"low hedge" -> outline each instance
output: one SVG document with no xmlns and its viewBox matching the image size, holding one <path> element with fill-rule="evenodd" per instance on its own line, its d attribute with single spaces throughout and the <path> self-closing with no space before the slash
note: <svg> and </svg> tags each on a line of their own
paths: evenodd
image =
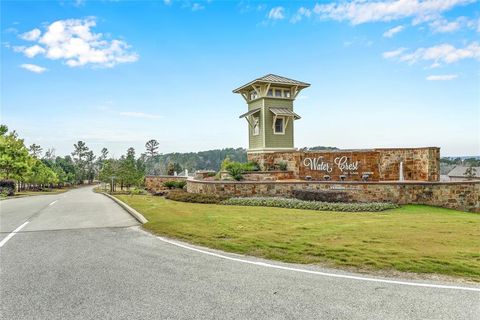
<svg viewBox="0 0 480 320">
<path fill-rule="evenodd" d="M 329 191 L 317 191 L 297 190 L 293 190 L 292 194 L 294 198 L 301 200 L 309 201 L 332 202 L 343 202 L 341 203 L 352 202 L 349 197 L 347 193 L 343 191 L 327 190 Z"/>
<path fill-rule="evenodd" d="M 197 203 L 212 204 L 216 204 L 220 203 L 226 199 L 226 197 L 222 197 L 217 195 L 209 194 L 203 194 L 189 193 L 185 191 L 181 190 L 172 190 L 165 195 L 165 198 L 171 200 L 184 202 Z"/>
<path fill-rule="evenodd" d="M 314 201 L 306 201 L 295 199 L 275 197 L 248 197 L 246 198 L 232 198 L 222 201 L 221 204 L 228 205 L 253 206 L 275 207 L 297 209 L 301 209 L 325 211 L 359 212 L 377 212 L 397 208 L 399 206 L 391 203 L 333 203 Z"/>
<path fill-rule="evenodd" d="M 163 186 L 169 189 L 183 189 L 186 185 L 186 181 L 184 180 L 170 180 L 172 181 L 167 181 L 163 183 Z"/>
<path fill-rule="evenodd" d="M 13 196 L 15 193 L 16 185 L 14 180 L 10 180 L 4 179 L 6 180 L 0 180 L 0 194 L 2 194 L 4 196 Z"/>
</svg>

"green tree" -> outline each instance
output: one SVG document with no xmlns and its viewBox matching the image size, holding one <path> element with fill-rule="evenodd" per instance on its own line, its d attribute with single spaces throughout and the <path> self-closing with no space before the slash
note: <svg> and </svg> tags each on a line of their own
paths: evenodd
<svg viewBox="0 0 480 320">
<path fill-rule="evenodd" d="M 92 183 L 95 178 L 96 172 L 97 174 L 95 160 L 96 156 L 94 155 L 93 151 L 87 151 L 85 155 L 85 162 L 86 178 L 88 179 L 89 183 Z"/>
<path fill-rule="evenodd" d="M 0 176 L 4 179 L 14 179 L 19 181 L 23 181 L 24 177 L 28 172 L 30 165 L 29 159 L 31 158 L 26 147 L 25 147 L 23 139 L 19 139 L 16 133 L 12 132 L 8 134 L 4 131 L 7 126 L 2 126 L 1 130 L 3 133 L 0 137 Z"/>
<path fill-rule="evenodd" d="M 50 186 L 55 183 L 58 183 L 58 178 L 55 172 L 39 159 L 33 157 L 30 158 L 31 164 L 29 172 L 28 171 L 26 182 L 30 184 L 35 188 L 42 188 L 46 186 Z"/>
<path fill-rule="evenodd" d="M 41 146 L 34 143 L 35 144 L 30 145 L 29 147 L 29 151 L 32 156 L 36 158 L 39 158 L 41 156 L 43 149 Z"/>
<path fill-rule="evenodd" d="M 138 164 L 135 158 L 135 151 L 132 147 L 127 150 L 127 154 L 121 157 L 119 161 L 119 167 L 117 172 L 121 185 L 122 190 L 124 187 L 139 186 L 143 183 L 144 175 L 144 171 L 141 167 L 139 168 Z"/>
<path fill-rule="evenodd" d="M 475 168 L 472 166 L 469 167 L 465 170 L 464 175 L 465 175 L 467 179 L 474 179 L 476 176 L 476 168 Z"/>
<path fill-rule="evenodd" d="M 111 192 L 115 191 L 115 184 L 116 178 L 117 180 L 116 174 L 118 174 L 118 168 L 119 164 L 117 160 L 112 159 L 108 159 L 103 162 L 103 165 L 99 172 L 99 180 L 105 183 L 111 184 L 110 185 L 110 190 Z M 114 180 L 114 182 L 112 185 L 112 180 Z"/>
<path fill-rule="evenodd" d="M 175 169 L 175 164 L 173 162 L 169 162 L 167 168 L 167 175 L 174 175 Z"/>
<path fill-rule="evenodd" d="M 86 161 L 87 153 L 89 149 L 83 141 L 78 141 L 74 146 L 74 150 L 72 153 L 73 160 L 75 164 L 75 170 L 76 178 L 77 182 L 82 183 L 87 178 L 86 165 Z"/>
<path fill-rule="evenodd" d="M 73 184 L 75 183 L 76 179 L 75 165 L 71 157 L 67 155 L 68 156 L 62 157 L 56 157 L 55 162 L 55 164 L 65 172 L 65 176 L 64 183 Z"/>
<path fill-rule="evenodd" d="M 147 153 L 147 155 L 149 158 L 153 158 L 154 156 L 158 154 L 158 152 L 159 144 L 157 140 L 153 139 L 152 139 L 148 141 L 147 141 L 145 145 Z"/>
<path fill-rule="evenodd" d="M 8 126 L 7 126 L 3 124 L 1 124 L 0 127 L 0 134 L 1 136 L 5 135 L 8 131 Z"/>
</svg>

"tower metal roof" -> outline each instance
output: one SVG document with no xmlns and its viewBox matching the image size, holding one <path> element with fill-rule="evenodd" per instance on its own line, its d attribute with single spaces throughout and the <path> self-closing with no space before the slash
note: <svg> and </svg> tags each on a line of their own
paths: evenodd
<svg viewBox="0 0 480 320">
<path fill-rule="evenodd" d="M 284 85 L 297 86 L 303 88 L 309 87 L 311 85 L 310 84 L 292 79 L 277 75 L 273 74 L 268 74 L 264 76 L 263 76 L 252 81 L 232 91 L 235 93 L 238 93 L 242 90 L 249 87 L 256 83 L 271 83 Z"/>
</svg>

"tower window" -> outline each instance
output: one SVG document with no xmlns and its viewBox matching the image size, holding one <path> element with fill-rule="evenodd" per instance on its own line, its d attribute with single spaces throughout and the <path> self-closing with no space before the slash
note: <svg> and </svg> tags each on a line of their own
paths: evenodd
<svg viewBox="0 0 480 320">
<path fill-rule="evenodd" d="M 275 97 L 282 97 L 282 90 L 280 89 L 275 89 Z"/>
<path fill-rule="evenodd" d="M 290 98 L 291 97 L 291 93 L 290 90 L 284 90 L 284 97 L 286 98 Z"/>
<path fill-rule="evenodd" d="M 284 134 L 284 118 L 280 118 L 280 117 L 275 119 L 274 132 L 276 134 Z"/>
<path fill-rule="evenodd" d="M 267 93 L 267 96 L 273 96 L 273 89 L 269 89 Z"/>
</svg>

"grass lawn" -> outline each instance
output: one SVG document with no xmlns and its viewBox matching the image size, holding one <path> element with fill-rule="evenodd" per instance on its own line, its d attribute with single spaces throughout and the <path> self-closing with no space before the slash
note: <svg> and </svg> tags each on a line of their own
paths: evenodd
<svg viewBox="0 0 480 320">
<path fill-rule="evenodd" d="M 141 195 L 118 195 L 117 197 L 142 213 L 149 221 L 144 227 L 158 234 L 221 250 L 295 263 L 319 263 L 335 266 L 351 267 L 367 270 L 378 269 L 403 271 L 421 273 L 433 273 L 466 278 L 480 283 L 480 214 L 469 213 L 441 208 L 417 205 L 407 205 L 400 208 L 378 213 L 350 213 L 259 207 L 228 206 L 177 202 L 158 197 Z"/>
<path fill-rule="evenodd" d="M 64 188 L 60 189 L 56 188 L 53 188 L 49 190 L 39 191 L 25 191 L 15 192 L 15 196 L 4 197 L 0 197 L 1 200 L 6 199 L 17 198 L 29 196 L 42 195 L 46 195 L 63 193 L 67 191 L 71 190 L 71 188 Z"/>
</svg>

